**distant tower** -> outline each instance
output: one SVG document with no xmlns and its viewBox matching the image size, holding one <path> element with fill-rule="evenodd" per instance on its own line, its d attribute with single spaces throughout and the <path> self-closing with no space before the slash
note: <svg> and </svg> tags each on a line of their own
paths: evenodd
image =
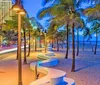
<svg viewBox="0 0 100 85">
<path fill-rule="evenodd" d="M 0 24 L 4 23 L 6 19 L 7 20 L 10 20 L 12 15 L 12 11 L 9 11 L 12 6 L 12 0 L 0 0 Z"/>
</svg>

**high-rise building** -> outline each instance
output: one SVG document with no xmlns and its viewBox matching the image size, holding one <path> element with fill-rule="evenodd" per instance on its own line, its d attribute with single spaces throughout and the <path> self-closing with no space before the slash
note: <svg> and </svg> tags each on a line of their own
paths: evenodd
<svg viewBox="0 0 100 85">
<path fill-rule="evenodd" d="M 6 19 L 7 20 L 11 19 L 12 14 L 12 10 L 11 12 L 10 10 L 12 6 L 12 0 L 0 0 L 0 24 L 4 23 Z"/>
</svg>

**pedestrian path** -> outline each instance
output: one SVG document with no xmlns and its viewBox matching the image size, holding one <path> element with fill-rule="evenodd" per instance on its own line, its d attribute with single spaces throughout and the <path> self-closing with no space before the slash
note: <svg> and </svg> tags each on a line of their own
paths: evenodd
<svg viewBox="0 0 100 85">
<path fill-rule="evenodd" d="M 75 81 L 73 79 L 69 78 L 66 77 L 66 72 L 62 71 L 63 70 L 54 69 L 53 67 L 57 65 L 58 65 L 59 62 L 60 61 L 56 58 L 49 57 L 49 59 L 42 61 L 34 62 L 30 64 L 30 68 L 35 71 L 36 69 L 36 65 L 37 67 L 37 71 L 39 72 L 43 72 L 41 73 L 46 74 L 46 76 L 42 78 L 38 79 L 37 80 L 32 82 L 30 85 L 75 85 Z M 52 68 L 50 68 L 51 66 Z"/>
<path fill-rule="evenodd" d="M 17 50 L 17 47 L 11 47 L 7 48 L 4 48 L 0 49 L 0 54 L 2 54 L 12 52 Z M 21 47 L 23 50 L 24 46 Z M 29 45 L 26 46 L 27 48 L 28 46 Z"/>
</svg>

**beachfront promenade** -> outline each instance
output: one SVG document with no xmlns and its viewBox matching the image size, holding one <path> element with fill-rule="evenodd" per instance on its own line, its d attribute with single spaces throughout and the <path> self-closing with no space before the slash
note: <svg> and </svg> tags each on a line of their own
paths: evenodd
<svg viewBox="0 0 100 85">
<path fill-rule="evenodd" d="M 14 46 L 15 45 L 11 46 L 0 48 L 0 54 L 9 53 L 10 52 L 17 51 L 17 49 L 16 45 Z M 23 49 L 25 47 L 23 46 L 20 48 Z M 28 47 L 28 46 L 29 45 L 25 46 Z"/>
<path fill-rule="evenodd" d="M 46 83 L 53 85 L 62 85 L 60 84 L 65 85 L 75 85 L 75 81 L 74 80 L 70 78 L 66 78 L 66 72 L 59 70 L 51 68 L 49 68 L 45 67 L 45 65 L 50 67 L 51 66 L 52 67 L 58 65 L 59 61 L 57 58 L 54 58 L 51 56 L 55 54 L 51 51 L 52 49 L 53 48 L 48 48 L 48 53 L 45 54 L 49 57 L 47 60 L 43 61 L 34 62 L 30 64 L 30 68 L 35 71 L 35 67 L 37 64 L 38 72 L 42 73 L 41 72 L 44 74 L 46 74 L 46 76 L 40 79 L 39 79 L 36 81 L 30 84 L 31 85 L 40 85 L 41 84 L 46 85 Z M 16 46 L 15 48 L 13 47 L 11 48 L 10 48 L 7 50 L 3 49 L 5 50 L 2 50 L 0 54 L 4 54 L 4 53 L 16 51 L 17 50 Z M 22 48 L 23 50 L 23 47 Z M 45 55 L 44 56 L 45 58 Z"/>
<path fill-rule="evenodd" d="M 100 85 L 100 56 L 99 57 L 100 53 L 100 52 L 97 52 L 97 55 L 93 55 L 93 54 L 90 49 L 90 51 L 83 51 L 83 52 L 81 51 L 78 57 L 76 55 L 76 72 L 71 72 L 71 64 L 72 58 L 71 51 L 69 51 L 69 59 L 64 59 L 65 53 L 65 49 L 63 49 L 61 48 L 58 52 L 54 50 L 55 58 L 57 57 L 59 60 L 59 64 L 57 66 L 53 67 L 52 68 L 61 70 L 65 72 L 66 72 L 68 78 L 71 78 L 75 80 L 76 84 L 77 85 Z M 8 85 L 9 82 L 9 85 L 17 85 L 17 67 L 16 52 L 10 52 L 12 53 L 8 53 L 0 55 L 0 57 L 2 57 L 2 59 L 0 59 L 0 84 L 3 85 Z M 35 52 L 31 51 L 31 53 L 30 57 L 27 58 L 28 62 L 28 64 L 23 64 L 23 85 L 29 85 L 33 82 L 35 81 L 35 76 L 34 71 L 30 69 L 30 65 L 33 61 L 35 62 L 40 59 L 37 58 L 38 53 L 39 54 L 43 54 L 40 52 Z M 39 78 L 39 79 L 44 77 L 47 75 L 45 74 L 44 74 L 40 72 L 38 73 L 40 73 Z M 23 56 L 23 51 L 22 53 L 22 58 Z M 4 57 L 6 56 L 6 58 L 3 58 Z"/>
</svg>

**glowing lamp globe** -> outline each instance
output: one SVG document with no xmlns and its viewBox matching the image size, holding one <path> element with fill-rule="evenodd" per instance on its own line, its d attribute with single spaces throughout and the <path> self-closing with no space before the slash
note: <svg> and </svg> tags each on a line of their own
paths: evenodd
<svg viewBox="0 0 100 85">
<path fill-rule="evenodd" d="M 16 3 L 16 5 L 15 3 L 12 7 L 13 11 L 20 11 L 21 7 L 20 5 Z"/>
<path fill-rule="evenodd" d="M 22 15 L 25 15 L 26 13 L 25 9 L 21 8 L 18 12 L 19 13 Z"/>
</svg>

